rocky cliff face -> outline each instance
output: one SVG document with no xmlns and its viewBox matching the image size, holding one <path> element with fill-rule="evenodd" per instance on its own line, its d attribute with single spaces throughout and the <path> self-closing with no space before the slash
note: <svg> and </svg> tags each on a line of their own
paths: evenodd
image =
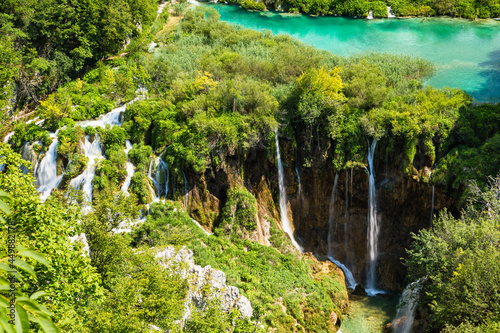
<svg viewBox="0 0 500 333">
<path fill-rule="evenodd" d="M 228 312 L 234 308 L 240 311 L 241 315 L 248 318 L 252 316 L 253 310 L 249 300 L 244 296 L 239 294 L 239 288 L 232 286 L 227 286 L 225 273 L 219 270 L 213 269 L 209 266 L 202 267 L 194 264 L 193 252 L 190 249 L 182 248 L 177 252 L 173 246 L 168 246 L 162 251 L 158 252 L 156 256 L 162 263 L 167 268 L 178 274 L 183 278 L 187 279 L 190 288 L 184 306 L 184 312 L 183 321 L 190 317 L 192 305 L 198 308 L 204 308 L 206 303 L 210 300 L 216 298 L 220 300 L 222 309 Z"/>
<path fill-rule="evenodd" d="M 334 227 L 332 237 L 332 251 L 335 258 L 345 264 L 352 272 L 358 283 L 364 284 L 366 279 L 367 260 L 368 172 L 361 167 L 336 172 L 326 159 L 319 156 L 311 168 L 302 168 L 303 159 L 295 153 L 290 142 L 283 140 L 281 146 L 285 175 L 290 220 L 293 224 L 296 236 L 306 251 L 322 254 L 328 254 L 329 207 L 336 173 L 338 173 L 338 184 L 336 189 L 333 210 Z M 411 242 L 411 233 L 430 226 L 431 222 L 432 196 L 432 184 L 422 181 L 431 169 L 419 158 L 414 159 L 418 164 L 419 170 L 415 169 L 414 177 L 405 175 L 401 170 L 401 162 L 378 157 L 384 153 L 377 150 L 375 154 L 375 163 L 377 206 L 380 229 L 377 272 L 379 288 L 401 291 L 404 287 L 406 272 L 400 258 L 405 257 L 405 249 Z M 253 238 L 264 244 L 269 245 L 269 227 L 273 224 L 279 227 L 279 214 L 276 208 L 279 204 L 278 174 L 275 155 L 271 152 L 263 149 L 252 151 L 244 156 L 229 156 L 217 169 L 208 169 L 204 176 L 206 180 L 206 191 L 214 198 L 201 205 L 207 207 L 217 199 L 220 209 L 224 205 L 228 189 L 236 184 L 243 185 L 256 197 L 259 211 L 258 227 Z M 456 202 L 444 187 L 436 185 L 434 189 L 434 214 L 445 207 L 456 213 Z M 297 172 L 300 176 L 300 185 Z"/>
</svg>

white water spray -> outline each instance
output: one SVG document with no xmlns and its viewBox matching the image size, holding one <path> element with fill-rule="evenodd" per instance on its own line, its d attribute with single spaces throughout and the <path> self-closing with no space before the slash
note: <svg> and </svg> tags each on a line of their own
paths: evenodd
<svg viewBox="0 0 500 333">
<path fill-rule="evenodd" d="M 8 141 L 12 138 L 15 133 L 15 131 L 9 133 L 4 137 L 4 141 L 3 141 L 4 143 L 8 143 Z"/>
<path fill-rule="evenodd" d="M 92 202 L 93 182 L 97 161 L 101 160 L 103 156 L 99 135 L 97 133 L 92 143 L 89 140 L 88 134 L 85 138 L 85 141 L 82 147 L 85 155 L 88 159 L 87 165 L 85 170 L 81 174 L 70 181 L 70 186 L 77 190 L 81 190 L 84 194 L 90 203 Z M 90 205 L 85 206 L 85 210 L 90 210 Z"/>
<path fill-rule="evenodd" d="M 288 234 L 293 244 L 298 251 L 302 253 L 304 249 L 298 244 L 294 238 L 292 229 L 290 223 L 288 219 L 287 208 L 287 201 L 286 194 L 285 181 L 283 167 L 280 155 L 279 145 L 278 134 L 279 133 L 275 132 L 275 136 L 277 155 L 278 172 L 279 180 L 279 193 L 280 207 L 280 211 L 282 226 L 283 230 Z"/>
<path fill-rule="evenodd" d="M 131 160 L 127 160 L 126 167 L 127 172 L 127 176 L 123 184 L 122 183 L 121 191 L 128 195 L 128 189 L 130 185 L 132 176 L 133 176 L 135 171 L 134 166 L 130 161 Z M 126 140 L 125 143 L 126 147 L 124 151 L 126 155 L 128 159 L 128 154 L 130 150 L 131 150 L 133 146 L 129 140 Z"/>
<path fill-rule="evenodd" d="M 387 18 L 396 18 L 396 17 L 393 12 L 391 8 L 391 6 L 387 6 Z"/>
<path fill-rule="evenodd" d="M 37 190 L 40 194 L 41 201 L 44 202 L 48 197 L 54 188 L 58 187 L 62 179 L 63 175 L 57 176 L 57 153 L 58 139 L 57 137 L 58 131 L 55 133 L 51 133 L 50 136 L 53 140 L 38 167 L 35 174 L 36 180 Z"/>
<path fill-rule="evenodd" d="M 369 261 L 368 263 L 367 286 L 366 290 L 367 294 L 371 296 L 382 292 L 376 288 L 376 270 L 378 255 L 378 244 L 379 228 L 377 216 L 376 192 L 375 185 L 374 156 L 377 140 L 378 139 L 374 139 L 368 150 L 369 178 L 369 193 L 368 222 L 368 257 Z"/>
<path fill-rule="evenodd" d="M 419 295 L 423 285 L 423 278 L 409 284 L 405 289 L 402 294 L 398 307 L 396 316 L 392 323 L 393 333 L 408 333 L 412 332 L 415 316 L 416 307 L 418 303 Z"/>
</svg>

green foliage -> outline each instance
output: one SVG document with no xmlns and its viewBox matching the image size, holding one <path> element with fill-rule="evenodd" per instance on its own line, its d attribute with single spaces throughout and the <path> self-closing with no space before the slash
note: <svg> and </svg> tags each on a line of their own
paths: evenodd
<svg viewBox="0 0 500 333">
<path fill-rule="evenodd" d="M 132 232 L 132 245 L 136 247 L 143 245 L 150 247 L 171 244 L 176 246 L 185 245 L 189 245 L 195 237 L 199 239 L 205 238 L 205 233 L 198 229 L 193 230 L 187 226 L 193 226 L 191 218 L 181 211 L 179 207 L 175 207 L 173 203 L 167 202 L 165 204 L 155 203 L 151 204 L 149 214 L 147 220 Z"/>
<path fill-rule="evenodd" d="M 38 324 L 45 333 L 54 333 L 59 332 L 51 318 L 53 315 L 44 305 L 39 303 L 37 299 L 47 295 L 44 291 L 39 291 L 28 297 L 23 293 L 15 290 L 12 286 L 16 286 L 16 282 L 22 282 L 22 280 L 19 269 L 28 273 L 36 279 L 36 274 L 33 267 L 17 257 L 23 256 L 30 258 L 50 268 L 49 262 L 37 252 L 22 247 L 14 248 L 9 247 L 9 256 L 3 257 L 0 256 L 0 310 L 0 330 L 7 332 L 29 332 L 30 328 L 30 322 Z M 4 204 L 1 210 L 5 213 L 11 212 Z M 3 198 L 8 198 L 9 202 L 11 197 L 6 195 L 2 190 Z M 2 200 L 0 203 L 5 204 Z M 12 245 L 16 244 L 13 241 Z"/>
<path fill-rule="evenodd" d="M 23 145 L 27 142 L 33 142 L 37 140 L 43 143 L 46 148 L 50 145 L 51 141 L 50 135 L 48 131 L 41 128 L 33 123 L 29 124 L 17 124 L 14 129 L 15 133 L 11 139 L 10 142 L 14 150 L 19 151 Z"/>
<path fill-rule="evenodd" d="M 2 62 L 2 69 L 0 85 L 2 93 L 0 104 L 2 111 L 6 106 L 21 108 L 27 105 L 37 103 L 56 90 L 58 86 L 82 74 L 81 70 L 97 63 L 97 61 L 115 53 L 121 49 L 125 40 L 138 33 L 138 26 L 151 24 L 156 15 L 158 2 L 154 0 L 119 0 L 112 2 L 108 0 L 88 0 L 77 2 L 66 0 L 44 0 L 40 1 L 24 1 L 23 3 L 8 1 L 0 5 L 2 15 L 0 19 Z M 44 107 L 46 113 L 51 116 L 51 121 L 55 121 L 58 114 L 68 112 L 66 96 L 59 96 L 59 92 L 50 96 Z M 13 81 L 18 88 L 16 105 L 9 105 L 8 98 L 12 95 Z"/>
<path fill-rule="evenodd" d="M 455 219 L 449 213 L 443 212 L 431 230 L 421 230 L 417 235 L 413 235 L 414 240 L 408 254 L 407 262 L 410 274 L 410 280 L 425 276 L 427 277 L 423 297 L 426 305 L 432 313 L 431 320 L 433 328 L 443 328 L 445 324 L 456 325 L 463 323 L 470 326 L 487 325 L 492 321 L 498 320 L 500 313 L 500 296 L 497 291 L 498 279 L 500 272 L 496 263 L 500 258 L 500 203 L 498 195 L 500 188 L 500 179 L 491 180 L 489 189 L 482 193 L 477 186 L 473 185 L 470 191 L 472 197 L 466 210 L 459 219 Z"/>
<path fill-rule="evenodd" d="M 228 191 L 228 197 L 225 205 L 222 211 L 221 221 L 220 226 L 224 228 L 224 234 L 236 234 L 238 238 L 240 233 L 245 234 L 245 231 L 250 232 L 256 230 L 257 226 L 257 205 L 255 197 L 243 187 L 236 187 Z"/>
<path fill-rule="evenodd" d="M 345 292 L 343 284 L 330 275 L 312 278 L 314 263 L 292 251 L 285 255 L 272 247 L 267 247 L 251 241 L 231 240 L 226 236 L 206 236 L 204 232 L 192 222 L 188 215 L 170 203 L 162 204 L 151 204 L 151 213 L 145 223 L 132 233 L 134 245 L 159 246 L 172 244 L 177 246 L 187 245 L 194 250 L 196 263 L 202 266 L 210 265 L 225 272 L 228 284 L 236 286 L 251 301 L 254 313 L 264 325 L 276 328 L 278 332 L 288 332 L 294 329 L 296 319 L 300 328 L 313 332 L 328 332 L 328 321 L 332 311 L 340 313 L 332 299 L 341 301 Z M 238 318 L 237 313 L 222 313 L 216 304 L 210 304 L 200 312 L 194 308 L 192 317 L 186 324 L 186 330 L 193 332 L 201 331 L 218 332 L 236 319 L 235 332 L 254 332 L 255 327 L 247 321 Z M 243 189 L 233 191 L 239 195 L 232 194 L 234 199 L 251 201 L 250 194 Z M 293 249 L 289 238 L 283 235 L 283 242 Z M 290 310 L 283 314 L 282 307 L 276 301 L 282 304 Z"/>
<path fill-rule="evenodd" d="M 123 262 L 123 252 L 127 243 L 121 234 L 115 234 L 114 229 L 118 228 L 120 224 L 129 222 L 135 218 L 138 214 L 138 210 L 135 204 L 135 198 L 130 196 L 125 196 L 123 193 L 113 194 L 109 192 L 103 192 L 93 200 L 93 211 L 85 216 L 83 226 L 92 256 L 91 257 L 91 263 L 96 269 L 101 276 L 104 284 L 109 285 L 108 280 L 114 269 Z"/>
<path fill-rule="evenodd" d="M 447 153 L 439 162 L 436 170 L 435 181 L 446 183 L 454 188 L 458 188 L 466 183 L 467 179 L 476 179 L 481 186 L 486 185 L 488 176 L 494 176 L 500 174 L 500 165 L 497 152 L 500 142 L 499 124 L 500 110 L 499 105 L 494 105 L 484 104 L 460 109 L 458 118 L 452 132 L 447 141 L 444 149 Z"/>
<path fill-rule="evenodd" d="M 0 148 L 0 153 L 6 166 L 0 174 L 0 187 L 13 196 L 10 204 L 11 214 L 5 217 L 5 222 L 0 220 L 0 239 L 7 239 L 7 223 L 15 225 L 17 247 L 34 248 L 50 263 L 50 267 L 39 263 L 31 257 L 26 259 L 26 263 L 33 267 L 36 277 L 23 275 L 23 282 L 18 284 L 18 290 L 26 295 L 32 295 L 36 292 L 41 291 L 46 292 L 51 298 L 43 296 L 43 304 L 50 312 L 55 313 L 53 319 L 57 327 L 62 331 L 68 331 L 71 322 L 79 322 L 83 320 L 77 309 L 86 305 L 90 295 L 98 296 L 103 293 L 99 283 L 100 278 L 91 265 L 88 256 L 82 255 L 82 248 L 80 243 L 72 243 L 68 237 L 76 235 L 79 227 L 77 223 L 81 218 L 78 207 L 69 205 L 63 196 L 55 195 L 42 204 L 34 187 L 34 177 L 29 174 L 24 175 L 18 167 L 22 160 L 20 155 L 12 151 L 8 145 L 2 144 Z M 1 250 L 5 252 L 4 243 Z"/>
<path fill-rule="evenodd" d="M 251 0 L 245 0 L 241 2 L 241 7 L 251 10 L 264 11 L 266 10 L 266 6 L 264 2 L 260 2 Z"/>
<path fill-rule="evenodd" d="M 136 253 L 130 249 L 121 254 L 124 258 L 119 274 L 111 279 L 109 289 L 102 300 L 96 299 L 89 308 L 88 315 L 85 325 L 89 332 L 139 332 L 150 331 L 153 324 L 163 330 L 179 332 L 180 326 L 177 322 L 181 319 L 184 309 L 184 304 L 188 288 L 186 280 L 175 273 L 161 266 L 155 256 L 155 251 L 147 250 Z"/>
</svg>

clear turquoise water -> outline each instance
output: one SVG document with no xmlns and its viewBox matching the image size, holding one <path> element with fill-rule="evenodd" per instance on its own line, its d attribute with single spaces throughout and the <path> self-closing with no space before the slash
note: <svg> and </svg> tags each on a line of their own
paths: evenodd
<svg viewBox="0 0 500 333">
<path fill-rule="evenodd" d="M 375 51 L 418 56 L 434 62 L 438 67 L 438 72 L 426 83 L 439 88 L 446 86 L 463 89 L 480 101 L 500 97 L 500 22 L 492 20 L 473 22 L 458 19 L 440 18 L 432 18 L 425 21 L 421 18 L 407 19 L 387 19 L 369 20 L 334 17 L 313 17 L 272 12 L 259 13 L 247 11 L 235 6 L 217 4 L 212 6 L 218 10 L 222 20 L 257 30 L 269 30 L 275 34 L 288 34 L 310 45 L 344 56 Z"/>
</svg>

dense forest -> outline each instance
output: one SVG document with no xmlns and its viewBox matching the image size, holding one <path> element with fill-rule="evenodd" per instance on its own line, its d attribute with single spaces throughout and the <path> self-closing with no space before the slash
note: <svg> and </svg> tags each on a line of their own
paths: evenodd
<svg viewBox="0 0 500 333">
<path fill-rule="evenodd" d="M 414 1 L 402 0 L 374 1 L 360 0 L 276 0 L 257 1 L 251 0 L 231 0 L 226 3 L 238 4 L 247 9 L 260 11 L 277 9 L 293 13 L 301 13 L 313 15 L 325 15 L 348 16 L 362 18 L 368 17 L 371 11 L 374 18 L 384 18 L 388 17 L 389 13 L 400 17 L 423 16 L 423 17 L 434 16 L 446 16 L 457 17 L 474 20 L 478 18 L 483 19 L 500 17 L 500 4 L 497 0 L 477 1 L 454 1 L 442 0 L 424 1 L 418 0 Z M 390 5 L 392 13 L 386 7 Z"/>
<path fill-rule="evenodd" d="M 424 287 L 419 305 L 421 332 L 497 332 L 500 313 L 498 258 L 500 251 L 500 184 L 494 177 L 500 174 L 500 105 L 474 103 L 469 95 L 459 89 L 435 89 L 422 83 L 435 72 L 433 64 L 419 58 L 381 54 L 341 57 L 303 44 L 290 37 L 250 30 L 220 22 L 215 9 L 189 8 L 183 3 L 170 5 L 151 0 L 83 1 L 42 0 L 38 1 L 3 1 L 0 5 L 0 74 L 2 120 L 0 134 L 7 139 L 0 146 L 0 239 L 10 239 L 10 226 L 15 225 L 17 298 L 15 324 L 9 324 L 8 244 L 2 244 L 0 259 L 0 332 L 93 332 L 337 332 L 350 303 L 343 273 L 320 253 L 299 253 L 280 224 L 277 149 L 280 139 L 285 163 L 300 160 L 302 174 L 322 169 L 364 174 L 367 169 L 366 151 L 371 142 L 378 142 L 377 164 L 389 163 L 410 182 L 441 187 L 460 209 L 455 215 L 443 210 L 431 228 L 416 233 L 404 259 L 409 282 L 421 279 Z M 498 16 L 499 3 L 392 3 L 397 15 Z M 387 13 L 385 3 L 282 3 L 282 9 L 314 14 L 365 15 L 369 10 Z M 54 156 L 53 179 L 45 179 L 48 157 Z M 41 184 L 53 184 L 40 199 Z"/>
</svg>

